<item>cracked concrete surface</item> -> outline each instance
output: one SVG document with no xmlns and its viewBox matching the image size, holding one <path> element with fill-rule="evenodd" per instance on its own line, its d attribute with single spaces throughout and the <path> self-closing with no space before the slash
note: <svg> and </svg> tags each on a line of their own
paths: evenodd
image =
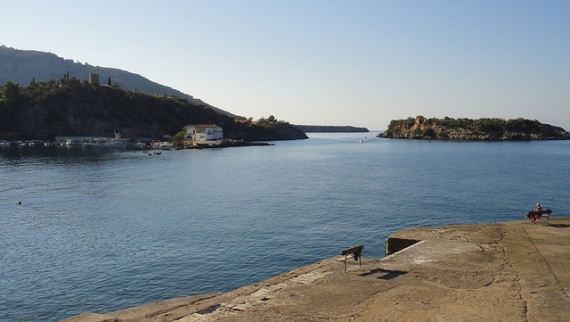
<svg viewBox="0 0 570 322">
<path fill-rule="evenodd" d="M 472 225 L 414 228 L 395 233 L 390 238 L 420 241 L 410 247 L 382 259 L 362 258 L 362 266 L 353 261 L 348 262 L 346 274 L 341 256 L 327 259 L 234 291 L 169 300 L 105 314 L 87 313 L 65 320 L 66 322 L 141 321 L 417 321 L 566 321 L 570 315 L 570 218 L 551 218 L 549 226 L 544 221 L 532 226 L 526 221 Z"/>
</svg>

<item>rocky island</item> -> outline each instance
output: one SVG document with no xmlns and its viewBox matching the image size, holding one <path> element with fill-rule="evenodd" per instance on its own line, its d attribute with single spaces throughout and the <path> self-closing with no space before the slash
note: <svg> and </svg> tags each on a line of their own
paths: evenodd
<svg viewBox="0 0 570 322">
<path fill-rule="evenodd" d="M 503 141 L 526 140 L 565 140 L 570 139 L 570 133 L 566 131 L 562 128 L 542 123 L 536 120 L 530 120 L 521 118 L 508 120 L 497 118 L 491 118 L 471 119 L 463 118 L 455 119 L 447 117 L 442 119 L 434 118 L 426 118 L 422 116 L 418 116 L 415 118 L 409 117 L 405 119 L 391 121 L 387 130 L 379 134 L 378 137 L 387 138 L 414 139 L 444 140 L 467 141 Z"/>
</svg>

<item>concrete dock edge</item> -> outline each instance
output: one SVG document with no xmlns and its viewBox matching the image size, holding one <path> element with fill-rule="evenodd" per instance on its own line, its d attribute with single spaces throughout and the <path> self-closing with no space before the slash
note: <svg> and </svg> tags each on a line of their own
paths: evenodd
<svg viewBox="0 0 570 322">
<path fill-rule="evenodd" d="M 532 225 L 527 220 L 485 224 L 413 228 L 400 231 L 390 236 L 386 244 L 386 257 L 381 259 L 363 258 L 361 267 L 357 262 L 347 262 L 347 273 L 341 256 L 330 258 L 230 292 L 195 296 L 148 304 L 124 310 L 102 314 L 86 313 L 64 320 L 65 322 L 142 321 L 306 321 L 320 320 L 335 321 L 567 321 L 570 313 L 570 218 L 563 217 Z"/>
</svg>

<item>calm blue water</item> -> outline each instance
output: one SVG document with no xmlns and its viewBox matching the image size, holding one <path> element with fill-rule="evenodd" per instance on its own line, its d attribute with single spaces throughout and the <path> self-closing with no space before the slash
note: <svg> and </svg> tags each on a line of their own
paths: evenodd
<svg viewBox="0 0 570 322">
<path fill-rule="evenodd" d="M 139 151 L 106 152 L 51 147 L 0 149 L 0 321 L 53 321 L 88 311 L 102 313 L 154 301 L 203 293 L 231 290 L 338 254 L 343 248 L 364 243 L 366 257 L 383 257 L 386 238 L 396 231 L 412 226 L 521 220 L 537 201 L 557 215 L 570 213 L 570 141 L 481 143 L 433 142 L 379 139 L 369 132 L 365 134 L 311 134 L 309 140 L 277 142 L 272 146 L 199 150 L 165 151 L 159 156 L 151 156 Z"/>
</svg>

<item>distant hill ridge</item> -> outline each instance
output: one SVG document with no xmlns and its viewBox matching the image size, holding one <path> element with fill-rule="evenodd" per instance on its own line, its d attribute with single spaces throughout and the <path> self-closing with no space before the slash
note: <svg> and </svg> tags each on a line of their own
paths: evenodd
<svg viewBox="0 0 570 322">
<path fill-rule="evenodd" d="M 331 126 L 311 125 L 294 125 L 305 132 L 322 132 L 326 133 L 339 132 L 368 132 L 370 131 L 366 128 L 362 127 L 344 126 Z"/>
<path fill-rule="evenodd" d="M 215 124 L 223 128 L 224 138 L 228 139 L 252 141 L 264 141 L 306 139 L 306 133 L 286 122 L 265 120 L 255 122 L 241 117 L 233 117 L 216 111 L 203 104 L 197 104 L 176 96 L 152 95 L 136 91 L 127 90 L 114 86 L 93 84 L 73 78 L 62 78 L 45 82 L 34 82 L 28 86 L 22 86 L 9 81 L 0 87 L 0 139 L 12 140 L 28 140 L 33 139 L 52 140 L 57 136 L 112 136 L 114 131 L 121 132 L 125 138 L 160 138 L 166 135 L 174 136 L 180 133 L 184 126 L 191 124 Z"/>
<path fill-rule="evenodd" d="M 149 94 L 176 96 L 185 99 L 194 104 L 205 105 L 219 112 L 234 116 L 233 114 L 210 105 L 189 95 L 172 88 L 154 82 L 140 75 L 118 69 L 90 65 L 86 63 L 82 64 L 71 59 L 65 59 L 54 54 L 39 51 L 27 50 L 19 50 L 2 45 L 0 48 L 0 86 L 8 81 L 24 86 L 29 85 L 32 81 L 41 82 L 60 79 L 63 75 L 67 74 L 80 80 L 87 80 L 89 73 L 99 74 L 101 84 L 106 84 L 110 76 L 112 85 L 116 85 L 120 88 L 127 90 L 134 90 Z"/>
<path fill-rule="evenodd" d="M 408 117 L 407 119 L 393 120 L 390 123 L 387 130 L 377 136 L 379 137 L 390 138 L 415 139 L 455 140 L 470 141 L 495 141 L 518 140 L 565 140 L 570 139 L 570 133 L 559 127 L 541 123 L 536 120 L 530 120 L 521 118 L 508 120 L 497 118 L 493 118 L 469 119 L 465 118 L 455 119 L 447 117 L 442 119 L 434 118 L 426 118 L 422 116 L 417 116 L 416 118 Z"/>
</svg>

